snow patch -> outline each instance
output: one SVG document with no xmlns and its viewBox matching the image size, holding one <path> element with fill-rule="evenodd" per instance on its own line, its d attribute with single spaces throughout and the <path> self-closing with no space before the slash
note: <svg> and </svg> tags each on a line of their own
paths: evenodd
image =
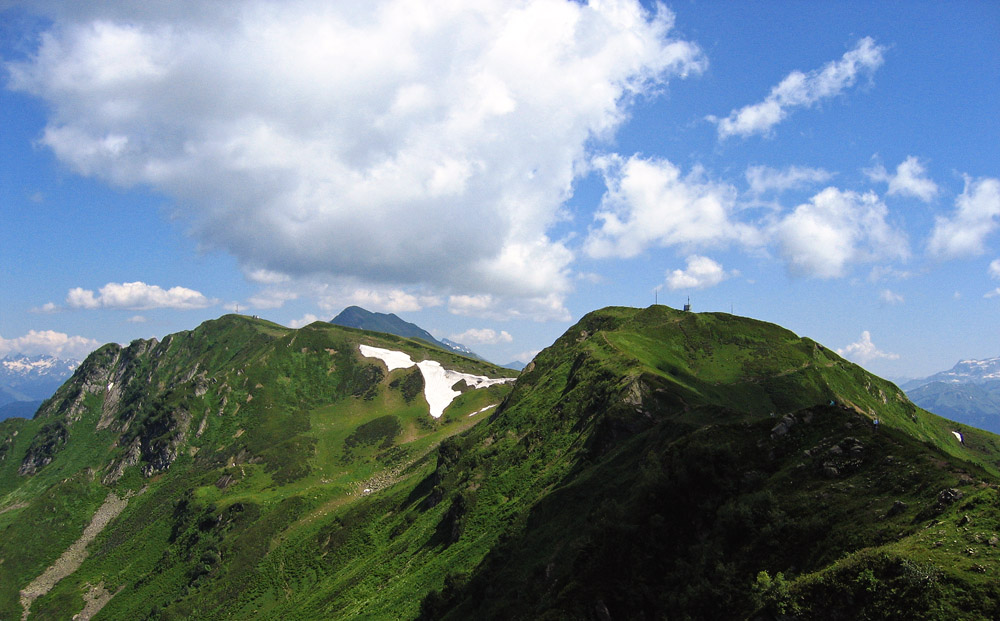
<svg viewBox="0 0 1000 621">
<path fill-rule="evenodd" d="M 495 407 L 496 407 L 497 404 L 491 404 L 477 411 L 470 413 L 469 416 L 470 417 L 484 412 Z"/>
<path fill-rule="evenodd" d="M 363 356 L 381 359 L 387 366 L 389 371 L 401 368 L 407 368 L 411 367 L 415 364 L 409 355 L 402 352 L 373 347 L 361 344 L 360 349 Z"/>
<path fill-rule="evenodd" d="M 425 386 L 424 395 L 428 403 L 432 417 L 439 418 L 445 409 L 462 392 L 452 389 L 457 383 L 464 380 L 467 384 L 476 389 L 513 381 L 517 378 L 492 378 L 445 369 L 439 362 L 427 359 L 416 364 L 409 355 L 403 352 L 368 346 L 363 344 L 359 346 L 362 356 L 383 360 L 390 372 L 395 369 L 417 366 L 422 374 Z"/>
</svg>

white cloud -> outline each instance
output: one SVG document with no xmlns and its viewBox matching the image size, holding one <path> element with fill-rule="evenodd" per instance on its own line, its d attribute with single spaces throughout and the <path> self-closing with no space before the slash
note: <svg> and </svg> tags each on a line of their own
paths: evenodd
<svg viewBox="0 0 1000 621">
<path fill-rule="evenodd" d="M 145 323 L 148 319 L 144 316 L 140 315 L 135 315 L 125 320 L 129 323 Z"/>
<path fill-rule="evenodd" d="M 899 358 L 898 354 L 882 352 L 872 343 L 870 332 L 865 330 L 858 341 L 850 344 L 844 348 L 835 350 L 841 355 L 861 364 L 866 364 L 878 359 L 895 360 Z"/>
<path fill-rule="evenodd" d="M 879 295 L 880 300 L 885 304 L 894 305 L 901 304 L 905 301 L 903 296 L 888 289 L 883 289 Z"/>
<path fill-rule="evenodd" d="M 299 296 L 297 292 L 285 289 L 265 288 L 247 300 L 250 306 L 259 309 L 273 309 L 282 307 L 286 302 L 298 299 Z"/>
<path fill-rule="evenodd" d="M 900 270 L 891 266 L 877 265 L 871 269 L 868 280 L 873 283 L 878 283 L 887 280 L 904 280 L 912 277 L 914 273 L 904 270 Z"/>
<path fill-rule="evenodd" d="M 821 101 L 835 96 L 854 84 L 858 75 L 863 72 L 871 73 L 883 64 L 884 47 L 876 45 L 872 37 L 864 37 L 840 59 L 826 64 L 823 68 L 806 74 L 796 70 L 791 73 L 772 89 L 764 101 L 734 110 L 725 118 L 708 117 L 711 121 L 716 122 L 720 140 L 734 135 L 743 136 L 767 133 L 777 124 L 786 118 L 790 110 L 800 107 L 809 107 Z"/>
<path fill-rule="evenodd" d="M 298 319 L 294 319 L 289 322 L 289 327 L 294 329 L 298 329 L 305 326 L 320 320 L 316 315 L 310 313 L 306 313 L 302 318 Z"/>
<path fill-rule="evenodd" d="M 692 255 L 687 258 L 687 267 L 683 270 L 678 269 L 667 274 L 667 285 L 672 290 L 691 288 L 703 289 L 715 286 L 735 273 L 727 273 L 720 264 L 710 258 L 697 255 Z"/>
<path fill-rule="evenodd" d="M 454 314 L 463 315 L 474 315 L 487 313 L 494 307 L 495 301 L 491 295 L 487 294 L 481 294 L 479 295 L 454 295 L 449 297 L 448 304 L 449 311 Z"/>
<path fill-rule="evenodd" d="M 991 278 L 1000 280 L 1000 259 L 995 259 L 989 264 L 988 272 Z M 1000 296 L 1000 288 L 998 288 L 985 294 L 984 297 L 991 298 Z"/>
<path fill-rule="evenodd" d="M 682 178 L 679 168 L 667 160 L 649 159 L 633 156 L 626 160 L 618 156 L 597 158 L 594 163 L 603 173 L 607 189 L 595 217 L 601 227 L 592 230 L 585 244 L 585 251 L 592 257 L 634 257 L 651 246 L 710 246 L 736 241 L 751 244 L 760 242 L 758 232 L 750 226 L 733 221 L 733 213 L 736 207 L 736 190 L 730 185 L 702 179 L 704 173 L 698 168 Z"/>
<path fill-rule="evenodd" d="M 897 166 L 895 174 L 889 174 L 881 163 L 864 172 L 874 181 L 883 181 L 888 183 L 888 195 L 901 195 L 915 197 L 925 202 L 931 202 L 940 190 L 933 181 L 926 177 L 926 169 L 915 156 L 909 156 Z"/>
<path fill-rule="evenodd" d="M 338 311 L 348 306 L 355 305 L 377 312 L 415 312 L 427 307 L 439 306 L 443 303 L 439 297 L 430 295 L 415 295 L 401 289 L 391 288 L 352 288 L 347 287 L 337 292 L 327 294 L 320 302 L 321 309 L 332 311 Z"/>
<path fill-rule="evenodd" d="M 92 351 L 101 346 L 96 340 L 80 336 L 70 336 L 66 334 L 49 330 L 38 331 L 30 330 L 26 335 L 11 339 L 0 338 L 0 357 L 12 354 L 22 353 L 28 355 L 35 355 L 44 354 L 56 357 L 82 360 Z"/>
<path fill-rule="evenodd" d="M 139 310 L 146 310 L 158 308 L 169 308 L 183 310 L 204 308 L 218 303 L 208 298 L 198 291 L 178 286 L 165 290 L 158 286 L 136 281 L 128 283 L 109 283 L 100 289 L 97 295 L 92 291 L 78 287 L 70 290 L 67 295 L 66 302 L 70 307 L 87 309 L 108 308 Z"/>
<path fill-rule="evenodd" d="M 966 176 L 963 193 L 955 200 L 956 209 L 951 217 L 937 215 L 928 245 L 929 250 L 933 255 L 948 258 L 983 254 L 986 250 L 985 243 L 986 238 L 995 231 L 1000 223 L 1000 180 L 993 178 L 984 178 L 973 180 Z"/>
<path fill-rule="evenodd" d="M 77 172 L 125 186 L 143 184 L 174 197 L 207 247 L 224 249 L 239 259 L 251 279 L 266 285 L 279 277 L 353 279 L 368 286 L 430 288 L 440 295 L 481 295 L 527 300 L 521 313 L 572 287 L 572 251 L 547 234 L 563 217 L 562 208 L 591 155 L 587 146 L 612 137 L 636 97 L 658 92 L 669 78 L 703 71 L 707 61 L 696 45 L 672 36 L 673 14 L 660 4 L 651 15 L 635 0 L 582 3 L 565 0 L 447 2 L 407 0 L 355 3 L 249 0 L 236 11 L 214 3 L 164 4 L 130 11 L 114 3 L 66 3 L 52 15 L 55 24 L 40 36 L 37 52 L 26 61 L 7 63 L 11 88 L 41 97 L 52 111 L 40 141 Z"/>
<path fill-rule="evenodd" d="M 247 271 L 246 276 L 250 281 L 260 284 L 267 285 L 275 285 L 289 282 L 292 278 L 286 274 L 264 269 L 256 269 Z"/>
<path fill-rule="evenodd" d="M 750 192 L 755 195 L 760 195 L 773 190 L 779 192 L 823 183 L 832 178 L 833 174 L 823 169 L 793 166 L 788 167 L 782 170 L 772 168 L 765 166 L 760 165 L 748 167 L 745 174 L 746 179 L 750 187 Z"/>
<path fill-rule="evenodd" d="M 791 272 L 799 275 L 823 278 L 832 278 L 844 276 L 850 264 L 883 258 L 906 259 L 909 253 L 905 235 L 887 222 L 888 210 L 874 193 L 860 194 L 831 187 L 825 189 L 781 219 L 773 228 L 775 238 Z"/>
<path fill-rule="evenodd" d="M 514 361 L 522 362 L 527 363 L 531 361 L 539 354 L 541 350 L 527 350 L 520 353 L 515 356 Z"/>
<path fill-rule="evenodd" d="M 515 300 L 507 299 L 488 294 L 470 295 L 461 294 L 448 297 L 448 311 L 453 314 L 501 321 L 515 319 L 530 319 L 538 321 L 568 321 L 572 318 L 565 304 L 565 296 L 561 293 L 551 293 L 547 295 Z"/>
<path fill-rule="evenodd" d="M 53 313 L 61 310 L 59 306 L 51 302 L 47 302 L 40 307 L 31 309 L 31 312 L 40 313 Z"/>
<path fill-rule="evenodd" d="M 460 333 L 448 337 L 449 339 L 466 345 L 481 344 L 485 344 L 494 345 L 502 343 L 512 343 L 513 337 L 506 331 L 502 331 L 498 332 L 492 329 L 487 328 L 483 329 L 476 329 L 472 328 Z"/>
</svg>

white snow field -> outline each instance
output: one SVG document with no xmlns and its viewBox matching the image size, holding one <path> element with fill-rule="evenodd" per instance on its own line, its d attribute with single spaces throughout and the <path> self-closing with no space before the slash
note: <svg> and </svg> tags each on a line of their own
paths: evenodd
<svg viewBox="0 0 1000 621">
<path fill-rule="evenodd" d="M 474 375 L 446 369 L 438 361 L 428 360 L 415 363 L 407 353 L 360 344 L 359 348 L 362 356 L 381 359 L 390 371 L 401 368 L 409 368 L 415 365 L 420 369 L 425 385 L 424 394 L 429 406 L 431 417 L 439 418 L 447 407 L 461 392 L 453 389 L 454 385 L 463 380 L 475 389 L 515 381 L 516 378 L 489 378 L 485 376 Z"/>
</svg>

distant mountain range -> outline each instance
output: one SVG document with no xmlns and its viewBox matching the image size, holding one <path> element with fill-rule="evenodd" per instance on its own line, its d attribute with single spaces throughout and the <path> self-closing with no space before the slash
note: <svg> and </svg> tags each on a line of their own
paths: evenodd
<svg viewBox="0 0 1000 621">
<path fill-rule="evenodd" d="M 372 312 L 357 306 L 349 306 L 331 320 L 331 324 L 348 327 L 397 335 L 402 337 L 419 339 L 441 349 L 479 360 L 485 360 L 466 346 L 448 339 L 439 340 L 434 337 L 426 330 L 391 313 L 384 313 Z"/>
<path fill-rule="evenodd" d="M 912 401 L 921 407 L 948 418 L 1000 434 L 1000 357 L 981 360 L 962 360 L 949 370 L 937 373 L 926 378 L 906 382 L 902 387 Z"/>
<path fill-rule="evenodd" d="M 44 355 L 29 356 L 20 354 L 0 358 L 0 420 L 13 416 L 30 417 L 44 399 L 51 397 L 54 393 L 72 374 L 79 365 L 79 361 L 62 359 Z"/>
</svg>

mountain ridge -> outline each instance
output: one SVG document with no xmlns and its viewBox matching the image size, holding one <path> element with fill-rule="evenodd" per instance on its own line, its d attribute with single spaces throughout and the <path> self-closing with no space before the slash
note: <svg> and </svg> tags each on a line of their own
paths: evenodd
<svg viewBox="0 0 1000 621">
<path fill-rule="evenodd" d="M 32 420 L 0 420 L 0 617 L 21 616 L 19 593 L 70 548 L 112 494 L 128 502 L 91 542 L 79 567 L 29 603 L 28 618 L 76 615 L 98 585 L 110 595 L 100 613 L 107 619 L 162 618 L 653 618 L 667 614 L 692 618 L 863 617 L 918 618 L 923 611 L 988 618 L 1000 612 L 1000 593 L 989 577 L 1000 565 L 993 533 L 999 530 L 1000 437 L 936 417 L 910 403 L 896 385 L 871 375 L 821 345 L 775 325 L 719 313 L 689 313 L 657 305 L 646 309 L 613 307 L 589 313 L 526 366 L 515 382 L 477 389 L 463 383 L 440 419 L 432 418 L 421 395 L 428 385 L 418 369 L 394 364 L 405 356 L 475 375 L 512 378 L 512 373 L 399 336 L 315 323 L 297 330 L 238 316 L 225 316 L 183 333 L 96 350 Z M 361 345 L 392 353 L 369 358 Z M 41 523 L 50 525 L 44 540 L 32 535 Z"/>
<path fill-rule="evenodd" d="M 939 372 L 927 377 L 908 381 L 902 385 L 905 391 L 935 382 L 956 383 L 979 383 L 1000 380 L 1000 356 L 992 358 L 959 360 L 950 370 Z"/>
<path fill-rule="evenodd" d="M 922 407 L 952 419 L 1000 434 L 1000 357 L 981 360 L 961 360 L 949 370 L 940 372 L 922 379 L 912 380 L 902 385 L 909 398 Z"/>
</svg>

